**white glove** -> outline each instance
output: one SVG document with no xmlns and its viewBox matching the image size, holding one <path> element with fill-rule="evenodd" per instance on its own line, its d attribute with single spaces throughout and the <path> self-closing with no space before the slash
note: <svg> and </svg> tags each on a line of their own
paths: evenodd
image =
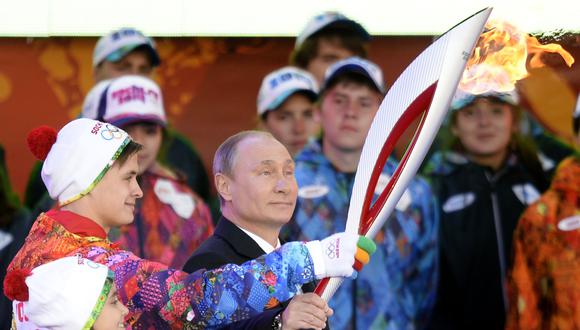
<svg viewBox="0 0 580 330">
<path fill-rule="evenodd" d="M 306 245 L 313 261 L 315 274 L 317 279 L 328 277 L 349 277 L 354 273 L 353 265 L 355 261 L 355 254 L 357 250 L 357 243 L 360 236 L 356 234 L 343 232 L 332 235 L 320 241 L 318 240 L 307 242 Z"/>
</svg>

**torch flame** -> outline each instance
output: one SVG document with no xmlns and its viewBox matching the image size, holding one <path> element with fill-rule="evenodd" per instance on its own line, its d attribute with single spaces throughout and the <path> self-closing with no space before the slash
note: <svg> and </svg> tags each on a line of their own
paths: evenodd
<svg viewBox="0 0 580 330">
<path fill-rule="evenodd" d="M 472 55 L 469 59 L 461 81 L 458 87 L 463 91 L 474 94 L 480 94 L 492 91 L 507 92 L 514 90 L 516 82 L 528 76 L 526 65 L 529 54 L 531 57 L 529 64 L 530 68 L 538 68 L 546 65 L 541 58 L 542 53 L 558 53 L 570 67 L 574 62 L 574 58 L 558 44 L 551 44 L 543 45 L 534 37 L 520 30 L 515 26 L 503 21 L 493 20 L 487 22 L 485 31 L 480 37 Z"/>
</svg>

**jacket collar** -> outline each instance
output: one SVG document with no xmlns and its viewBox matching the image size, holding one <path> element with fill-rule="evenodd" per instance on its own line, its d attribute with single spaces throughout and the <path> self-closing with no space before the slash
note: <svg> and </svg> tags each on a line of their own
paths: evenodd
<svg viewBox="0 0 580 330">
<path fill-rule="evenodd" d="M 77 235 L 87 237 L 96 237 L 102 239 L 106 239 L 107 235 L 103 228 L 92 220 L 88 218 L 69 211 L 57 209 L 53 209 L 45 213 L 46 215 L 53 219 L 64 227 L 68 231 Z"/>
<path fill-rule="evenodd" d="M 264 254 L 265 253 L 255 241 L 229 220 L 222 216 L 219 221 L 214 231 L 214 235 L 223 239 L 239 254 L 250 259 L 254 259 Z"/>
</svg>

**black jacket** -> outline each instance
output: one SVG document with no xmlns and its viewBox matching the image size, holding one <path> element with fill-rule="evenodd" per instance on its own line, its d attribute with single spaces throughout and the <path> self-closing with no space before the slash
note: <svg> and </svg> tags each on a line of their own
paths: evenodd
<svg viewBox="0 0 580 330">
<path fill-rule="evenodd" d="M 200 269 L 214 269 L 229 263 L 240 264 L 266 254 L 254 240 L 226 218 L 221 217 L 215 229 L 214 234 L 205 241 L 192 255 L 186 263 L 182 270 L 190 273 Z M 225 328 L 228 329 L 271 329 L 272 323 L 275 316 L 284 310 L 289 301 L 276 308 L 270 309 L 247 320 L 235 323 Z M 312 292 L 316 286 L 312 283 L 308 283 L 301 288 L 305 292 Z"/>
<path fill-rule="evenodd" d="M 459 154 L 450 154 L 429 174 L 440 205 L 440 226 L 439 241 L 440 271 L 437 298 L 430 326 L 431 329 L 503 329 L 505 321 L 505 275 L 511 264 L 512 237 L 519 218 L 524 209 L 541 194 L 541 186 L 513 154 L 502 168 L 496 172 L 468 161 Z"/>
</svg>

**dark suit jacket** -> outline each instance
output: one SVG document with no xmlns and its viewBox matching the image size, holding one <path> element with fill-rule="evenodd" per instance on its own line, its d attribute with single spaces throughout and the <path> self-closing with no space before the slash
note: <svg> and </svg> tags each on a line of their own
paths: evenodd
<svg viewBox="0 0 580 330">
<path fill-rule="evenodd" d="M 222 217 L 219 221 L 212 236 L 202 243 L 189 259 L 186 263 L 183 270 L 190 273 L 200 269 L 213 269 L 229 263 L 240 264 L 266 254 L 254 240 L 226 218 Z M 265 311 L 247 320 L 238 322 L 226 327 L 228 329 L 270 329 L 275 316 L 282 311 L 287 305 L 289 301 L 280 306 Z M 305 292 L 312 292 L 316 286 L 312 283 L 308 283 L 301 288 Z"/>
</svg>

